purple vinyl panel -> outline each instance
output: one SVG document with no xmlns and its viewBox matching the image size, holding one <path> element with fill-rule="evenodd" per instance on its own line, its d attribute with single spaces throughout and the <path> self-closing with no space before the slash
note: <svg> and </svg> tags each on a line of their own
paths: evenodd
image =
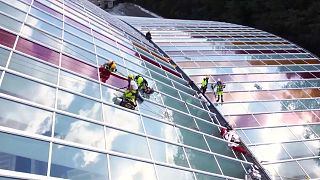
<svg viewBox="0 0 320 180">
<path fill-rule="evenodd" d="M 55 51 L 38 44 L 22 38 L 19 38 L 16 48 L 18 50 L 25 53 L 43 60 L 56 65 L 59 65 L 59 53 Z"/>
<path fill-rule="evenodd" d="M 62 59 L 61 66 L 67 69 L 72 71 L 83 75 L 94 79 L 97 80 L 98 80 L 98 72 L 97 68 L 90 65 L 84 63 L 68 56 L 64 55 L 62 55 Z"/>
<path fill-rule="evenodd" d="M 8 47 L 12 48 L 16 39 L 16 35 L 15 35 L 4 30 L 0 29 L 0 44 L 4 45 Z"/>
</svg>

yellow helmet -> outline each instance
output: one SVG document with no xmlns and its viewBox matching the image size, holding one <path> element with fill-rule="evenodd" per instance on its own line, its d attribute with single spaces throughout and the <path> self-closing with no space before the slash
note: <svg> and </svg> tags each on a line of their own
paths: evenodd
<svg viewBox="0 0 320 180">
<path fill-rule="evenodd" d="M 128 77 L 130 79 L 134 79 L 134 78 L 133 74 L 129 74 Z"/>
<path fill-rule="evenodd" d="M 113 72 L 116 68 L 116 65 L 117 64 L 113 63 L 110 68 Z"/>
</svg>

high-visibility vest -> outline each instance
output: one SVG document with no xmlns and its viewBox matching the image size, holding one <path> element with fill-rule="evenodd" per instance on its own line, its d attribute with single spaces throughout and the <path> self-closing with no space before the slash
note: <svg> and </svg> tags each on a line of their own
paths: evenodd
<svg viewBox="0 0 320 180">
<path fill-rule="evenodd" d="M 139 88 L 142 87 L 144 81 L 143 77 L 139 76 L 136 81 Z"/>
<path fill-rule="evenodd" d="M 208 83 L 208 80 L 207 79 L 203 79 L 202 82 L 202 83 L 201 87 L 206 87 Z"/>
</svg>

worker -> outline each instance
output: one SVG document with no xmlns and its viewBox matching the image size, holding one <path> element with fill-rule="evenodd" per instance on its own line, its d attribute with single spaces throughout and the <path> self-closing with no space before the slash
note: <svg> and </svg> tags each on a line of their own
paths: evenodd
<svg viewBox="0 0 320 180">
<path fill-rule="evenodd" d="M 111 74 L 111 72 L 115 72 L 117 71 L 116 67 L 116 63 L 114 61 L 110 60 L 109 61 L 105 63 L 99 67 L 99 72 L 100 80 L 105 83 L 109 78 Z"/>
<path fill-rule="evenodd" d="M 134 80 L 134 76 L 131 74 L 129 74 L 128 77 L 128 84 L 127 88 L 124 93 L 124 98 L 125 98 L 135 104 L 136 104 L 136 100 L 138 89 L 137 83 Z"/>
<path fill-rule="evenodd" d="M 138 74 L 135 78 L 135 80 L 138 86 L 138 88 L 144 90 L 147 86 L 148 88 L 148 81 L 147 83 L 146 79 L 139 75 Z"/>
<path fill-rule="evenodd" d="M 228 141 L 228 146 L 232 149 L 237 152 L 239 152 L 243 154 L 245 154 L 247 153 L 245 148 L 244 148 L 239 144 L 241 143 L 240 140 L 239 136 L 237 135 L 235 131 L 231 130 L 229 130 L 226 128 L 221 128 L 221 130 L 220 134 L 224 139 Z"/>
<path fill-rule="evenodd" d="M 151 38 L 151 33 L 148 31 L 145 36 L 148 41 L 151 41 L 152 37 Z"/>
<path fill-rule="evenodd" d="M 247 168 L 247 173 L 245 177 L 245 180 L 261 180 L 262 177 L 259 171 L 259 170 L 258 166 L 254 165 L 251 166 Z"/>
<path fill-rule="evenodd" d="M 116 72 L 117 71 L 116 67 L 116 63 L 114 61 L 110 60 L 103 65 L 106 69 L 107 70 L 109 70 L 111 72 Z"/>
<path fill-rule="evenodd" d="M 203 95 L 205 94 L 207 88 L 208 82 L 209 77 L 207 76 L 205 77 L 204 77 L 201 83 L 201 87 L 200 90 Z"/>
<path fill-rule="evenodd" d="M 234 130 L 225 128 L 221 128 L 221 130 L 220 134 L 223 138 L 229 142 L 233 142 L 240 143 L 240 138 L 236 133 Z"/>
<path fill-rule="evenodd" d="M 222 83 L 220 79 L 218 79 L 218 80 L 214 86 L 213 87 L 213 83 L 211 87 L 213 91 L 217 86 L 216 94 L 217 98 L 216 102 L 219 102 L 221 96 L 221 102 L 224 102 L 223 97 L 223 89 L 225 88 L 225 84 Z"/>
</svg>

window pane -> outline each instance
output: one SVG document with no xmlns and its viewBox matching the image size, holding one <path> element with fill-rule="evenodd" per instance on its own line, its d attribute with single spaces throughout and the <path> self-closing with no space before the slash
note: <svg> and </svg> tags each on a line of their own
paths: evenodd
<svg viewBox="0 0 320 180">
<path fill-rule="evenodd" d="M 0 66 L 1 66 L 5 67 L 9 56 L 10 51 L 6 50 L 7 49 L 0 48 Z"/>
<path fill-rule="evenodd" d="M 102 121 L 102 114 L 101 103 L 76 95 L 59 90 L 58 95 L 58 109 L 66 111 L 72 113 L 89 118 L 96 119 L 94 120 Z"/>
<path fill-rule="evenodd" d="M 188 111 L 184 102 L 178 100 L 165 95 L 162 95 L 163 99 L 165 105 L 178 110 L 182 111 L 186 113 L 188 113 Z"/>
<path fill-rule="evenodd" d="M 26 23 L 31 26 L 35 27 L 40 30 L 45 31 L 50 34 L 54 35 L 60 38 L 61 38 L 62 32 L 62 30 L 52 25 L 47 23 L 32 16 L 28 16 Z"/>
<path fill-rule="evenodd" d="M 81 93 L 100 99 L 100 91 L 99 84 L 81 77 L 80 77 L 64 71 L 61 71 L 60 75 L 60 79 L 59 84 L 62 86 L 77 92 Z"/>
<path fill-rule="evenodd" d="M 13 128 L 20 130 L 26 131 L 31 133 L 35 133 L 43 135 L 49 136 L 52 134 L 50 133 L 52 122 L 52 113 L 47 111 L 29 106 L 11 101 L 3 99 L 0 99 L 1 108 L 0 109 L 0 119 L 1 117 L 0 125 L 3 126 Z"/>
<path fill-rule="evenodd" d="M 104 106 L 104 112 L 105 122 L 113 126 L 124 129 L 132 131 L 136 131 L 139 132 L 144 133 L 140 117 L 138 114 L 133 113 L 120 109 L 111 106 L 105 105 Z"/>
<path fill-rule="evenodd" d="M 107 143 L 107 150 L 111 150 L 131 155 L 138 156 L 144 158 L 150 159 L 149 149 L 147 143 L 146 138 L 144 137 L 128 133 L 121 131 L 108 128 L 106 133 Z"/>
<path fill-rule="evenodd" d="M 2 161 L 5 161 L 9 163 L 1 163 L 0 168 L 2 169 L 15 171 L 35 174 L 42 175 L 46 175 L 47 171 L 48 156 L 49 150 L 49 143 L 32 139 L 19 136 L 12 135 L 0 132 L 0 140 L 1 144 L 0 149 L 0 154 Z"/>
<path fill-rule="evenodd" d="M 1 92 L 7 94 L 20 98 L 28 100 L 47 106 L 54 107 L 55 101 L 55 88 L 50 87 L 30 80 L 8 73 L 5 73 L 5 74 L 1 87 Z"/>
<path fill-rule="evenodd" d="M 61 145 L 53 144 L 52 155 L 51 176 L 56 177 L 68 179 L 91 180 L 108 180 L 108 171 L 107 156 L 104 154 L 89 151 L 75 148 Z"/>
<path fill-rule="evenodd" d="M 162 76 L 154 72 L 150 71 L 150 73 L 152 77 L 153 78 L 170 86 L 172 86 L 172 84 L 170 80 L 164 76 Z"/>
<path fill-rule="evenodd" d="M 165 108 L 162 107 L 158 105 L 145 101 L 142 103 L 141 104 L 139 108 L 141 113 L 143 113 L 147 115 L 152 116 L 156 118 L 164 119 L 168 120 L 167 114 L 168 114 Z"/>
<path fill-rule="evenodd" d="M 4 27 L 15 32 L 19 33 L 22 23 L 17 21 L 18 20 L 14 20 L 14 19 L 9 17 L 2 14 L 0 14 L 0 20 L 1 18 L 0 25 L 2 27 Z"/>
<path fill-rule="evenodd" d="M 225 158 L 217 156 L 216 157 L 221 169 L 222 169 L 224 175 L 230 176 L 232 177 L 236 177 L 241 179 L 245 177 L 245 170 L 243 168 L 241 163 L 237 161 L 232 160 Z"/>
<path fill-rule="evenodd" d="M 218 137 L 222 137 L 220 135 L 220 131 L 218 127 L 206 121 L 200 120 L 201 119 L 196 119 L 196 122 L 198 126 L 200 131 L 204 133 Z"/>
<path fill-rule="evenodd" d="M 163 142 L 150 139 L 149 140 L 152 156 L 154 159 L 154 160 L 158 161 L 175 165 L 180 166 L 189 167 L 187 162 L 185 154 L 182 147 Z"/>
<path fill-rule="evenodd" d="M 66 40 L 75 44 L 91 51 L 94 51 L 94 48 L 92 43 L 90 43 L 91 41 L 89 42 L 78 37 L 74 35 L 67 32 L 65 32 L 64 35 L 65 40 Z"/>
<path fill-rule="evenodd" d="M 197 108 L 191 105 L 187 104 L 187 106 L 191 114 L 195 116 L 203 119 L 207 121 L 211 122 L 211 119 L 207 111 L 202 110 L 204 109 Z"/>
<path fill-rule="evenodd" d="M 0 11 L 12 16 L 21 21 L 25 21 L 24 20 L 26 13 L 19 10 L 3 2 L 0 2 Z"/>
<path fill-rule="evenodd" d="M 145 117 L 142 117 L 145 129 L 146 129 L 146 134 L 160 138 L 173 142 L 178 143 L 178 138 L 175 131 L 174 127 L 170 125 Z"/>
<path fill-rule="evenodd" d="M 15 53 L 13 53 L 13 54 L 10 61 L 9 68 L 14 70 L 43 80 L 46 81 L 56 84 L 57 80 L 58 69 L 53 67 L 37 61 L 22 55 Z"/>
<path fill-rule="evenodd" d="M 287 162 L 283 163 L 280 163 L 272 165 L 277 171 L 281 177 L 284 177 L 288 179 L 306 179 L 307 176 L 306 175 L 299 166 L 296 162 Z"/>
<path fill-rule="evenodd" d="M 57 138 L 82 144 L 92 146 L 99 148 L 105 148 L 104 130 L 103 126 L 91 123 L 74 118 L 68 116 L 57 114 L 56 116 L 54 137 Z"/>
<path fill-rule="evenodd" d="M 66 22 L 64 27 L 65 29 L 66 30 L 73 33 L 74 34 L 76 34 L 86 40 L 91 42 L 92 40 L 92 36 L 82 31 L 81 31 L 78 29 L 72 26 L 67 23 Z"/>
<path fill-rule="evenodd" d="M 42 43 L 58 50 L 61 48 L 61 40 L 57 38 L 45 33 L 30 27 L 26 25 L 24 25 L 22 30 L 22 34 L 34 40 L 38 41 Z"/>
<path fill-rule="evenodd" d="M 190 149 L 186 149 L 186 153 L 190 163 L 191 167 L 195 169 L 209 172 L 214 173 L 221 174 L 217 163 L 213 155 L 198 151 Z"/>
<path fill-rule="evenodd" d="M 173 88 L 162 83 L 158 82 L 156 82 L 156 85 L 159 91 L 170 95 L 177 98 L 180 98 L 178 93 L 177 90 L 176 90 Z"/>
<path fill-rule="evenodd" d="M 208 144 L 211 151 L 212 152 L 227 156 L 234 158 L 235 158 L 235 156 L 231 149 L 230 147 L 229 149 L 228 143 L 224 141 L 210 137 L 206 136 L 205 138 L 206 138 Z"/>
<path fill-rule="evenodd" d="M 314 179 L 312 178 L 319 178 L 320 176 L 320 159 L 318 158 L 314 158 L 316 159 L 312 159 L 299 161 L 298 162 L 307 173 L 310 177 L 310 178 Z"/>
<path fill-rule="evenodd" d="M 61 28 L 62 28 L 62 21 L 59 20 L 55 18 L 54 17 L 47 14 L 33 7 L 32 6 L 30 13 L 36 17 L 38 17 L 42 19 L 47 20 L 47 21 L 52 23 Z"/>
<path fill-rule="evenodd" d="M 196 123 L 195 125 L 194 119 L 190 116 L 176 111 L 170 110 L 168 110 L 169 114 L 171 115 L 171 119 L 170 119 L 172 122 L 182 126 L 196 130 L 197 128 Z"/>
<path fill-rule="evenodd" d="M 110 156 L 110 160 L 111 178 L 113 180 L 156 180 L 156 177 L 153 165 L 149 163 L 146 163 L 138 161 L 122 158 L 114 156 Z"/>
<path fill-rule="evenodd" d="M 195 172 L 197 180 L 225 180 L 227 179 L 223 178 L 212 176 L 202 174 L 196 173 Z"/>
<path fill-rule="evenodd" d="M 166 167 L 157 165 L 156 164 L 156 168 L 159 180 L 167 180 L 169 178 L 174 178 L 176 180 L 194 180 L 194 177 L 192 172 L 182 170 L 171 168 Z"/>
<path fill-rule="evenodd" d="M 180 139 L 180 140 L 183 144 L 198 148 L 206 150 L 209 150 L 204 139 L 203 135 L 187 130 L 180 128 L 176 128 L 178 131 L 178 135 Z"/>
<path fill-rule="evenodd" d="M 96 58 L 94 54 L 90 52 L 76 46 L 70 43 L 64 42 L 63 45 L 63 52 L 67 53 L 74 56 L 75 57 L 80 59 L 91 64 L 96 64 Z"/>
</svg>

